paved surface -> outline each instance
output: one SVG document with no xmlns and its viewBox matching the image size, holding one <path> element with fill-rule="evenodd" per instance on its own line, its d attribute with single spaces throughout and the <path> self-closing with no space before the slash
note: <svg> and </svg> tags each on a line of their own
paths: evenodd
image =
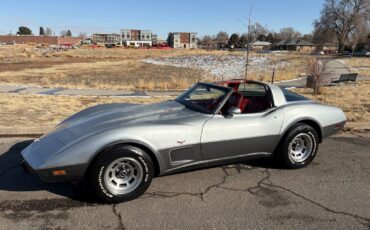
<svg viewBox="0 0 370 230">
<path fill-rule="evenodd" d="M 350 73 L 350 70 L 342 63 L 338 61 L 334 60 L 331 60 L 326 63 L 326 70 L 327 74 L 323 80 L 323 84 L 328 85 L 330 84 L 331 80 L 331 79 L 336 78 L 334 79 L 339 79 L 340 75 Z M 306 83 L 306 77 L 302 77 L 304 78 L 293 79 L 295 80 L 282 81 L 275 84 L 288 88 L 291 87 L 302 88 L 300 87 L 305 87 Z M 358 76 L 356 81 L 369 80 L 370 80 L 370 77 L 362 76 Z"/>
<path fill-rule="evenodd" d="M 112 90 L 90 89 L 74 89 L 58 88 L 54 88 L 31 86 L 25 86 L 19 85 L 21 86 L 7 85 L 0 85 L 0 93 L 25 93 L 30 94 L 53 95 L 64 95 L 73 96 L 77 95 L 82 96 L 114 96 L 137 97 L 148 97 L 171 96 L 175 96 L 180 94 L 183 90 L 168 90 L 164 91 L 158 90 L 154 90 L 142 91 L 138 90 L 134 91 L 130 90 Z"/>
<path fill-rule="evenodd" d="M 253 161 L 240 164 L 213 168 L 163 177 L 155 178 L 149 190 L 140 199 L 115 205 L 96 204 L 86 201 L 89 191 L 82 193 L 69 184 L 51 184 L 43 183 L 37 178 L 24 172 L 20 166 L 20 150 L 30 143 L 24 139 L 0 138 L 0 229 L 370 229 L 370 137 L 342 136 L 328 138 L 321 146 L 317 157 L 309 167 L 298 170 L 280 170 L 267 161 Z"/>
</svg>

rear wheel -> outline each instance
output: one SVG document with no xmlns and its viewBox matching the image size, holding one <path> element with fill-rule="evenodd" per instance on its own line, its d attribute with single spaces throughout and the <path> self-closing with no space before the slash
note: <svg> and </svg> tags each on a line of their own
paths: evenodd
<svg viewBox="0 0 370 230">
<path fill-rule="evenodd" d="M 139 148 L 131 146 L 123 145 L 121 146 L 117 146 L 103 152 L 99 158 L 93 163 L 90 173 L 90 179 L 92 187 L 100 199 L 107 202 L 121 202 L 133 199 L 144 193 L 150 184 L 154 174 L 154 169 L 152 161 L 146 152 Z"/>
<path fill-rule="evenodd" d="M 318 150 L 319 142 L 317 133 L 314 128 L 310 126 L 303 123 L 297 123 L 290 129 L 284 139 L 280 144 L 277 154 L 278 159 L 282 162 L 285 167 L 290 168 L 300 168 L 304 167 L 310 163 L 314 158 Z"/>
</svg>

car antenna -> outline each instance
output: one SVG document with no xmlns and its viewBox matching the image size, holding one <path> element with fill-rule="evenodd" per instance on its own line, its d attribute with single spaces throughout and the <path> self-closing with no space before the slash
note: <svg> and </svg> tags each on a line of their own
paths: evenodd
<svg viewBox="0 0 370 230">
<path fill-rule="evenodd" d="M 251 20 L 251 15 L 253 7 L 253 4 L 250 9 L 248 20 L 248 27 L 247 29 L 248 33 L 247 31 L 248 36 L 247 49 L 247 55 L 246 66 L 244 80 L 244 90 L 245 92 L 247 78 L 248 74 L 249 57 L 249 52 L 251 40 L 250 32 Z"/>
</svg>

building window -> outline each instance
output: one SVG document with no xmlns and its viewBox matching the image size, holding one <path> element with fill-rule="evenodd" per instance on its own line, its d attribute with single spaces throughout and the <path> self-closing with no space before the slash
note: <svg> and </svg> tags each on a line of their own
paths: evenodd
<svg viewBox="0 0 370 230">
<path fill-rule="evenodd" d="M 147 35 L 147 39 L 151 38 L 149 37 L 151 36 Z"/>
</svg>

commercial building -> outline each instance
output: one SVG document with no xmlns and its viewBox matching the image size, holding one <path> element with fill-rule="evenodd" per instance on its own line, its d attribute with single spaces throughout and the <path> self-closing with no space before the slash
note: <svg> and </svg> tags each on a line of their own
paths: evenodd
<svg viewBox="0 0 370 230">
<path fill-rule="evenodd" d="M 171 48 L 194 49 L 198 48 L 197 47 L 197 43 L 196 39 L 197 33 L 193 32 L 172 32 L 174 33 L 169 33 L 169 41 L 168 41 Z"/>
<path fill-rule="evenodd" d="M 120 44 L 121 40 L 121 38 L 120 34 L 110 33 L 111 34 L 105 33 L 97 33 L 92 35 L 92 43 L 97 44 L 107 44 L 112 45 L 112 44 L 116 45 Z"/>
<path fill-rule="evenodd" d="M 121 29 L 121 38 L 122 44 L 126 46 L 137 47 L 151 47 L 152 45 L 152 34 L 150 30 L 146 30 L 128 29 Z"/>
<path fill-rule="evenodd" d="M 78 45 L 80 44 L 82 39 L 79 37 L 68 37 L 48 36 L 44 36 L 24 35 L 0 35 L 0 43 L 11 44 L 37 44 L 58 45 Z"/>
</svg>

